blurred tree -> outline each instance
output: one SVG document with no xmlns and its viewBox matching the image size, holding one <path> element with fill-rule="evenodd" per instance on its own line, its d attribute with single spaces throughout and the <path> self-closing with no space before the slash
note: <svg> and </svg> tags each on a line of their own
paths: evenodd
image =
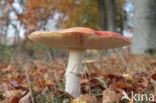
<svg viewBox="0 0 156 103">
<path fill-rule="evenodd" d="M 19 27 L 20 29 L 20 24 L 18 20 L 17 19 L 17 15 L 20 14 L 21 11 L 20 11 L 18 6 L 20 6 L 20 9 L 24 8 L 24 2 L 25 0 L 0 0 L 0 35 L 3 39 L 3 43 L 8 43 L 7 38 L 8 34 L 14 35 L 14 40 L 12 40 L 15 44 L 19 44 L 18 43 L 20 40 L 19 31 L 20 33 Z M 17 3 L 18 1 L 19 5 L 17 5 Z M 0 43 L 2 43 L 1 40 Z M 17 9 L 16 6 L 18 7 Z"/>
<path fill-rule="evenodd" d="M 132 53 L 137 54 L 142 54 L 149 50 L 151 51 L 153 48 L 153 50 L 156 49 L 156 10 L 155 3 L 156 5 L 156 0 L 134 0 L 135 11 L 134 18 L 134 36 L 132 44 Z"/>
<path fill-rule="evenodd" d="M 53 22 L 57 22 L 55 26 L 60 28 L 64 28 L 78 26 L 82 26 L 94 28 L 99 28 L 99 15 L 97 7 L 96 1 L 86 0 L 69 0 L 65 1 L 61 0 L 27 0 L 26 3 L 26 8 L 23 13 L 18 16 L 18 18 L 22 23 L 24 26 L 26 30 L 26 34 L 28 34 L 33 31 L 35 30 L 46 29 L 44 28 L 47 23 L 49 19 L 54 19 L 54 15 L 55 17 L 57 14 L 57 19 Z"/>
<path fill-rule="evenodd" d="M 126 0 L 98 0 L 98 2 L 100 14 L 101 25 L 102 29 L 112 31 L 118 32 L 122 33 L 123 29 L 124 19 L 125 15 L 124 17 L 123 5 L 125 1 Z"/>
<path fill-rule="evenodd" d="M 1 0 L 0 7 L 1 9 L 2 7 L 2 11 L 0 11 L 2 14 L 0 18 L 0 26 L 2 27 L 1 34 L 4 30 L 6 32 L 2 34 L 9 34 L 7 33 L 10 27 L 15 29 L 14 30 L 16 35 L 17 42 L 18 42 L 19 34 L 21 28 L 19 27 L 23 27 L 25 36 L 27 39 L 27 35 L 36 30 L 43 30 L 47 29 L 46 27 L 50 20 L 53 20 L 52 24 L 49 25 L 48 26 L 52 28 L 54 27 L 51 25 L 55 25 L 56 28 L 63 28 L 79 26 L 89 27 L 94 29 L 101 30 L 108 30 L 122 32 L 124 19 L 122 6 L 125 0 L 21 0 Z M 10 17 L 11 13 L 15 15 L 14 19 L 11 15 Z M 17 10 L 21 8 L 23 9 L 21 10 Z M 18 8 L 16 7 L 20 5 Z M 102 25 L 99 24 L 101 23 Z M 15 4 L 16 1 L 16 5 Z"/>
<path fill-rule="evenodd" d="M 77 0 L 65 0 L 67 1 L 59 0 L 27 0 L 26 3 L 26 8 L 24 12 L 18 16 L 19 20 L 23 23 L 27 31 L 27 35 L 28 34 L 32 31 L 42 29 L 47 23 L 49 19 L 53 19 L 55 15 L 58 15 L 57 20 L 53 22 L 57 22 L 56 25 L 57 23 L 56 27 L 63 28 L 79 26 L 89 27 L 95 29 L 103 29 L 112 31 L 116 31 L 121 32 L 123 29 L 123 25 L 124 19 L 122 6 L 125 1 L 125 0 Z M 102 25 L 101 27 L 100 25 L 100 21 Z M 119 29 L 119 30 L 116 29 L 120 28 Z"/>
<path fill-rule="evenodd" d="M 100 8 L 100 12 L 101 16 L 100 14 L 101 18 L 101 25 L 102 29 L 106 30 L 115 31 L 116 31 L 116 21 L 115 23 L 116 19 L 115 4 L 115 0 L 98 0 L 99 10 Z"/>
<path fill-rule="evenodd" d="M 7 28 L 8 28 L 10 23 L 9 14 L 12 10 L 11 3 L 12 5 L 13 0 L 7 0 L 9 1 L 1 0 L 0 1 L 0 37 L 1 35 L 0 39 L 1 37 L 0 41 L 1 39 L 0 43 L 4 42 L 5 41 L 6 41 L 7 34 L 6 36 L 7 32 Z"/>
</svg>

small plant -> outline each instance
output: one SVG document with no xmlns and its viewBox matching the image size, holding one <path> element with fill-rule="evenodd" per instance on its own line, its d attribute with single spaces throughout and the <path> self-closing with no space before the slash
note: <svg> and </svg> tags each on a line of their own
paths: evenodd
<svg viewBox="0 0 156 103">
<path fill-rule="evenodd" d="M 40 94 L 36 96 L 36 102 L 39 103 L 52 103 L 52 99 L 51 101 L 50 97 L 47 96 L 42 94 Z"/>
</svg>

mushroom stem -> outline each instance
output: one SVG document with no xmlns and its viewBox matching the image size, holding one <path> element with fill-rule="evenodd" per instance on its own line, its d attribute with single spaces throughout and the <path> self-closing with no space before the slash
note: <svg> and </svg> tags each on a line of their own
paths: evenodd
<svg viewBox="0 0 156 103">
<path fill-rule="evenodd" d="M 77 97 L 79 96 L 81 92 L 80 91 L 80 78 L 79 76 L 82 70 L 82 59 L 84 52 L 84 50 L 75 49 L 71 49 L 69 52 L 69 57 L 68 64 L 65 76 L 66 78 L 65 91 L 72 95 L 73 97 Z"/>
</svg>

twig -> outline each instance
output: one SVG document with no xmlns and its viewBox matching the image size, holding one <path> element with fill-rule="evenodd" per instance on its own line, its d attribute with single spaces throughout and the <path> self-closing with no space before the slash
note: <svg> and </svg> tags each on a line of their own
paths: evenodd
<svg viewBox="0 0 156 103">
<path fill-rule="evenodd" d="M 32 92 L 31 83 L 30 79 L 26 65 L 24 68 L 26 77 L 27 79 L 27 81 L 30 93 L 31 93 L 31 99 L 32 103 L 35 103 L 34 100 Z"/>
<path fill-rule="evenodd" d="M 48 50 L 48 55 L 50 59 L 50 60 L 53 64 L 53 60 L 51 55 L 49 51 Z"/>
</svg>

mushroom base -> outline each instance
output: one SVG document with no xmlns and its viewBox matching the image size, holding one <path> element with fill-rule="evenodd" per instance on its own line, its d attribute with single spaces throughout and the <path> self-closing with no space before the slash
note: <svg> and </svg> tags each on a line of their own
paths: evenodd
<svg viewBox="0 0 156 103">
<path fill-rule="evenodd" d="M 78 97 L 80 94 L 81 93 L 80 88 L 80 77 L 79 77 L 82 70 L 82 59 L 84 51 L 85 50 L 81 50 L 73 49 L 71 51 L 70 49 L 69 55 L 69 59 L 67 68 L 65 76 L 66 78 L 65 91 L 72 95 L 74 97 Z"/>
</svg>

